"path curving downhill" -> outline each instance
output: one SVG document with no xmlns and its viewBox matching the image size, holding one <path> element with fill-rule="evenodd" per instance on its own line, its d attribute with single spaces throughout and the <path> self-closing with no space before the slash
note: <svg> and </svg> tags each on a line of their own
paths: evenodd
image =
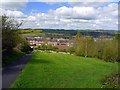
<svg viewBox="0 0 120 90">
<path fill-rule="evenodd" d="M 11 84 L 15 81 L 17 77 L 21 72 L 27 63 L 30 59 L 32 55 L 33 54 L 27 54 L 27 55 L 21 58 L 21 59 L 16 61 L 2 69 L 2 88 L 9 88 Z"/>
</svg>

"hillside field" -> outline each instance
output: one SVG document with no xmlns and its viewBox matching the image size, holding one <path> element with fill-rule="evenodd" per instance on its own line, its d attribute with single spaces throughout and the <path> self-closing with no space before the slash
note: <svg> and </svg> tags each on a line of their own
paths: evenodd
<svg viewBox="0 0 120 90">
<path fill-rule="evenodd" d="M 111 75 L 111 73 L 113 73 L 117 72 L 117 63 L 106 62 L 95 58 L 87 58 L 71 55 L 67 54 L 49 53 L 37 52 L 35 53 L 34 53 L 31 59 L 28 63 L 25 68 L 11 87 L 12 88 L 101 88 L 102 86 L 102 79 L 103 79 L 107 76 Z"/>
</svg>

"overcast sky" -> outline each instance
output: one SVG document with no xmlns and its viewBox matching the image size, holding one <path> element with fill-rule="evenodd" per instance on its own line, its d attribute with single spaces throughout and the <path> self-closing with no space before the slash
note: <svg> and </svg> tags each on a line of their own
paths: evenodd
<svg viewBox="0 0 120 90">
<path fill-rule="evenodd" d="M 23 20 L 24 22 L 21 28 L 35 28 L 60 29 L 90 29 L 94 30 L 97 29 L 114 30 L 118 30 L 118 0 L 104 0 L 105 2 L 88 2 L 91 0 L 86 0 L 86 2 L 72 2 L 74 1 L 68 2 L 45 2 L 42 0 L 36 0 L 36 2 L 30 2 L 33 0 L 21 0 L 21 2 L 16 2 L 19 0 L 7 0 L 2 2 L 0 6 L 0 15 L 6 14 L 8 16 L 12 16 L 16 18 L 16 20 L 20 21 Z M 70 0 L 66 0 L 68 1 Z"/>
</svg>

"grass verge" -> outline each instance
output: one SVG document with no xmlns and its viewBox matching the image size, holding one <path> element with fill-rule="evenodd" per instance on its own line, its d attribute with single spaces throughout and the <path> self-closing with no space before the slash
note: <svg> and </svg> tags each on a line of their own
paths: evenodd
<svg viewBox="0 0 120 90">
<path fill-rule="evenodd" d="M 100 81 L 104 79 L 104 77 L 111 75 L 111 73 L 116 72 L 117 72 L 118 64 L 116 63 L 107 62 L 93 58 L 87 58 L 71 55 L 66 54 L 48 53 L 37 52 L 33 54 L 32 58 L 20 75 L 11 87 L 12 88 L 102 88 L 102 86 L 103 82 Z"/>
</svg>

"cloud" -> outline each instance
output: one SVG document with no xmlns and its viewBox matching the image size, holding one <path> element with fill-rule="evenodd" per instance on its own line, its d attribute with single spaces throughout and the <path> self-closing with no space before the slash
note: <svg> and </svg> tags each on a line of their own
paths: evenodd
<svg viewBox="0 0 120 90">
<path fill-rule="evenodd" d="M 56 29 L 54 28 L 61 29 L 92 29 L 100 29 L 113 30 L 117 30 L 118 28 L 118 22 L 117 24 L 118 18 L 117 7 L 117 3 L 109 3 L 109 4 L 103 7 L 96 8 L 92 7 L 79 7 L 77 6 L 73 7 L 69 7 L 63 6 L 54 10 L 49 10 L 48 13 L 39 13 L 30 15 L 28 16 L 30 17 L 26 18 L 26 22 L 24 26 L 22 27 L 27 27 L 31 26 L 31 28 L 45 28 L 50 29 L 48 28 Z"/>
<path fill-rule="evenodd" d="M 117 30 L 118 28 L 118 7 L 117 3 L 101 2 L 100 3 L 96 2 L 82 2 L 78 3 L 74 2 L 69 2 L 68 4 L 72 5 L 72 7 L 62 6 L 53 10 L 52 9 L 50 10 L 46 13 L 42 13 L 40 12 L 36 13 L 32 13 L 28 15 L 26 15 L 18 8 L 23 8 L 25 5 L 25 3 L 22 3 L 17 6 L 18 3 L 14 2 L 17 4 L 15 5 L 13 3 L 11 4 L 11 8 L 9 8 L 10 6 L 6 4 L 6 7 L 2 8 L 0 8 L 0 12 L 3 12 L 9 16 L 14 16 L 19 21 L 24 20 L 24 24 L 20 27 L 23 28 L 45 28 L 49 29 L 51 28 L 55 29 L 55 28 L 59 29 L 63 28 L 61 29 L 98 29 Z M 57 3 L 56 2 L 54 3 L 49 3 L 52 5 Z M 1 16 L 4 13 L 0 13 Z M 12 5 L 13 5 L 14 5 L 13 8 Z M 47 2 L 45 3 L 47 3 L 50 4 Z"/>
<path fill-rule="evenodd" d="M 69 3 L 73 6 L 82 7 L 95 7 L 96 8 L 107 4 L 111 2 L 71 2 Z M 88 1 L 89 0 L 87 0 L 87 1 Z"/>
<path fill-rule="evenodd" d="M 28 0 L 19 0 L 21 1 L 17 0 L 1 0 L 2 3 L 11 2 L 28 2 Z"/>
<path fill-rule="evenodd" d="M 19 0 L 21 1 L 17 0 L 1 0 L 0 4 L 0 8 L 5 9 L 14 10 L 23 9 L 26 5 L 28 2 L 28 0 Z"/>
<path fill-rule="evenodd" d="M 0 16 L 1 16 L 5 14 L 6 16 L 15 17 L 25 17 L 27 15 L 24 15 L 24 13 L 20 11 L 11 10 L 7 10 L 0 8 Z"/>
<path fill-rule="evenodd" d="M 97 12 L 93 7 L 72 7 L 74 8 L 64 6 L 62 7 L 61 7 L 55 10 L 50 10 L 49 13 L 52 14 L 63 17 L 67 18 L 80 19 L 84 19 L 88 20 L 91 19 L 95 19 L 96 16 L 95 16 Z"/>
<path fill-rule="evenodd" d="M 28 16 L 27 19 L 29 21 L 35 21 L 36 19 L 36 17 L 34 16 Z"/>
<path fill-rule="evenodd" d="M 35 2 L 119 2 L 119 0 L 28 0 L 32 2 L 34 1 Z"/>
<path fill-rule="evenodd" d="M 107 19 L 116 19 L 117 18 L 118 20 L 118 4 L 116 3 L 112 3 L 107 6 L 102 8 L 98 8 L 98 13 L 99 11 L 98 15 L 99 14 L 98 18 Z"/>
</svg>

